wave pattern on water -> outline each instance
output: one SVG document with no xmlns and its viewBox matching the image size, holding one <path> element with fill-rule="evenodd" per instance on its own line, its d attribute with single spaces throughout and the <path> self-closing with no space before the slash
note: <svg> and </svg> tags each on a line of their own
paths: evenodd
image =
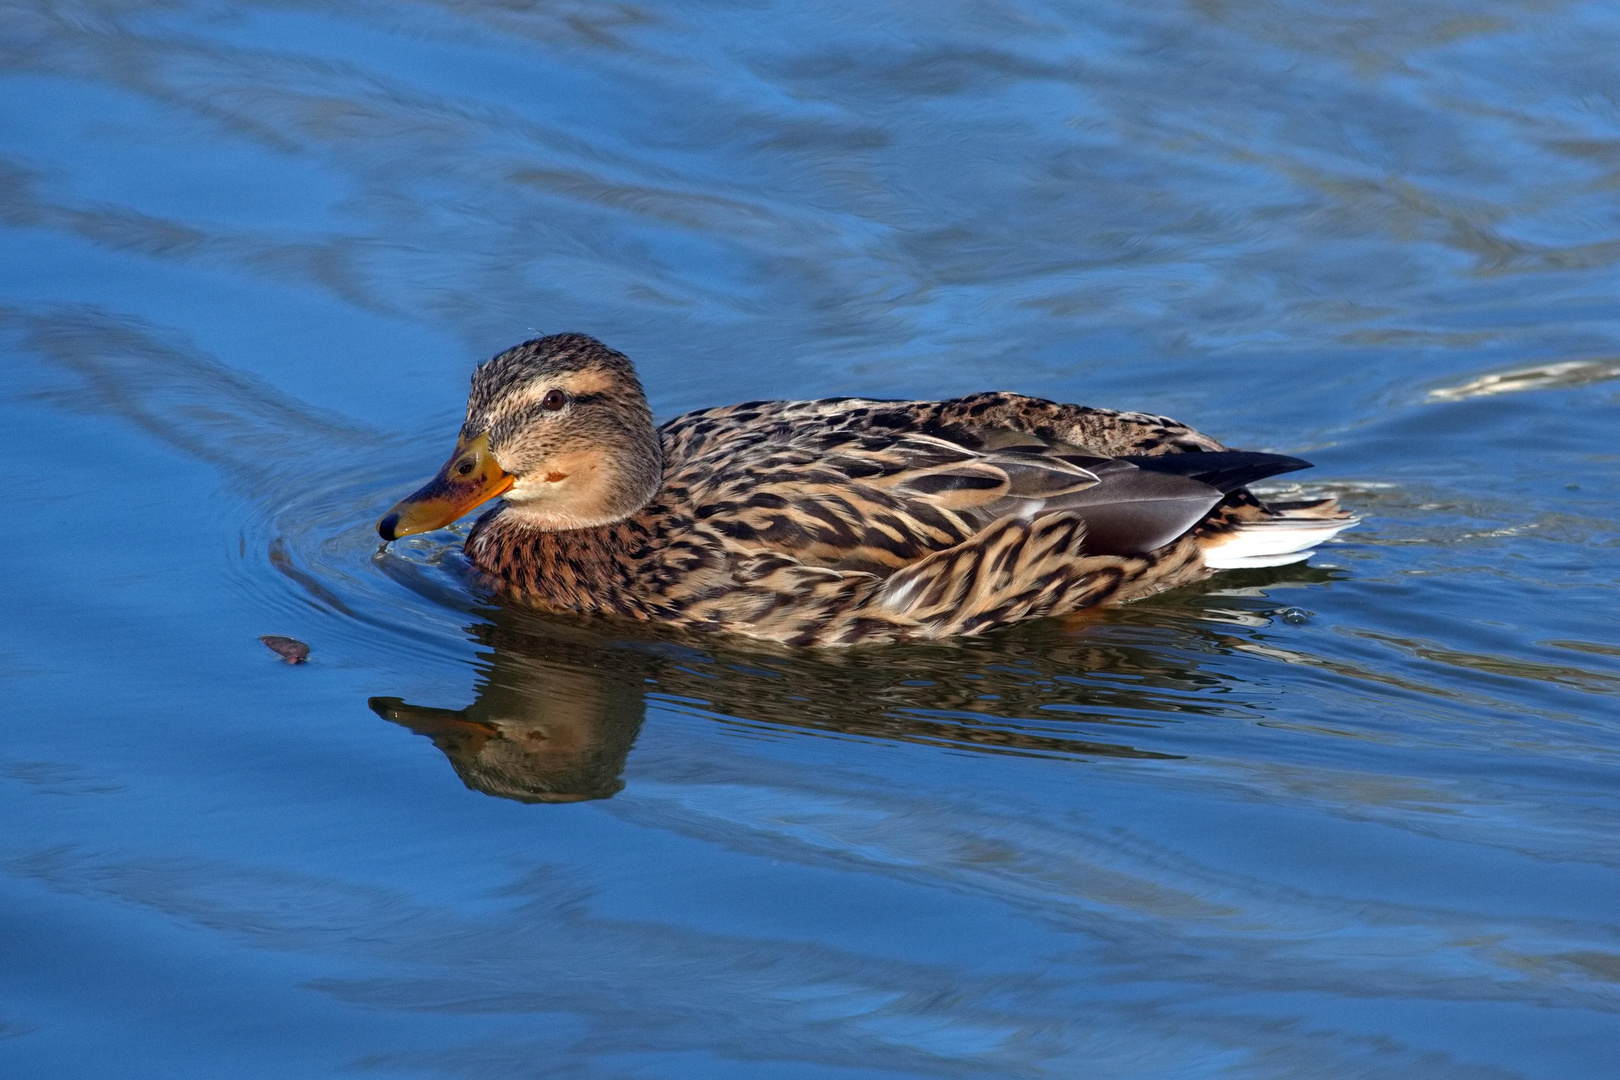
<svg viewBox="0 0 1620 1080">
<path fill-rule="evenodd" d="M 215 0 L 0 1 L 1 434 L 7 441 L 9 624 L 0 656 L 10 715 L 0 756 L 0 907 L 15 947 L 0 994 L 0 1061 L 77 1076 L 129 1075 L 128 1046 L 148 1048 L 161 1075 L 252 1075 L 272 1031 L 271 1075 L 698 1076 L 1575 1080 L 1608 1076 L 1620 1005 L 1614 769 L 1620 753 L 1615 362 L 1620 352 L 1616 17 L 1604 4 L 1493 2 L 860 4 Z M 953 642 L 817 655 L 513 611 L 492 604 L 457 549 L 465 527 L 378 548 L 374 519 L 443 458 L 471 363 L 539 328 L 593 330 L 639 362 L 661 413 L 751 397 L 942 396 L 994 386 L 1179 416 L 1238 446 L 1302 452 L 1320 466 L 1288 494 L 1334 493 L 1366 520 L 1304 566 L 1232 573 L 1128 607 Z M 310 642 L 309 664 L 281 666 L 254 639 L 270 631 Z"/>
</svg>

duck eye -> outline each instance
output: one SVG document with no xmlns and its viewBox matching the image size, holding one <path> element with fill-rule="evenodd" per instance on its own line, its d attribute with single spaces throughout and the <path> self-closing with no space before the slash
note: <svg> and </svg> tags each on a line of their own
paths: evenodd
<svg viewBox="0 0 1620 1080">
<path fill-rule="evenodd" d="M 563 408 L 567 401 L 567 395 L 559 389 L 554 388 L 547 391 L 540 402 L 541 408 L 547 411 L 557 411 Z"/>
</svg>

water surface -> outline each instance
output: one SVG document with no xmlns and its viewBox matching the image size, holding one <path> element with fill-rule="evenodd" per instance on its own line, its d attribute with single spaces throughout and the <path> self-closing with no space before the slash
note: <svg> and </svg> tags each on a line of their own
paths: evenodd
<svg viewBox="0 0 1620 1080">
<path fill-rule="evenodd" d="M 1598 1080 L 1620 1044 L 1620 631 L 1620 304 L 1620 16 L 1599 2 L 735 3 L 39 0 L 0 5 L 0 488 L 10 509 L 0 659 L 0 1070 L 13 1077 L 932 1078 Z M 635 358 L 659 415 L 750 397 L 947 396 L 991 387 L 1178 416 L 1235 446 L 1306 455 L 1305 491 L 1335 493 L 1366 521 L 1304 566 L 1229 574 L 1124 609 L 940 644 L 797 655 L 501 610 L 469 584 L 450 532 L 378 549 L 371 523 L 449 451 L 472 365 L 526 335 L 587 330 Z M 310 642 L 310 663 L 289 668 L 255 639 L 270 632 Z"/>
</svg>

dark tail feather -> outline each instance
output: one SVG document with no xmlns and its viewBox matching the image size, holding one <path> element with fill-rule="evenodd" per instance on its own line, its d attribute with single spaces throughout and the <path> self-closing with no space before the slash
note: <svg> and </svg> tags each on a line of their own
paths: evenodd
<svg viewBox="0 0 1620 1080">
<path fill-rule="evenodd" d="M 1266 453 L 1231 451 L 1219 451 L 1121 457 L 1116 460 L 1128 462 L 1146 471 L 1178 475 L 1204 483 L 1225 494 L 1267 477 L 1312 467 L 1311 463 L 1294 457 Z"/>
</svg>

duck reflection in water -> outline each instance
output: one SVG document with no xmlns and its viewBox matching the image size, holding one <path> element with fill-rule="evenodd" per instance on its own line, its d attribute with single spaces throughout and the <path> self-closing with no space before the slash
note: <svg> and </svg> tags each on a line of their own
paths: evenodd
<svg viewBox="0 0 1620 1080">
<path fill-rule="evenodd" d="M 645 714 L 645 677 L 635 655 L 565 640 L 528 639 L 486 624 L 473 629 L 495 649 L 488 668 L 479 685 L 475 702 L 463 709 L 415 706 L 395 697 L 372 697 L 368 704 L 380 716 L 432 739 L 470 789 L 524 802 L 572 802 L 610 797 L 624 787 L 620 776 Z"/>
<path fill-rule="evenodd" d="M 644 719 L 649 694 L 709 713 L 718 723 L 995 753 L 1080 759 L 1103 757 L 1172 760 L 1183 755 L 1073 737 L 1077 727 L 1156 729 L 1200 716 L 1254 718 L 1254 706 L 1210 691 L 1232 688 L 1233 676 L 1208 663 L 1210 655 L 1244 647 L 1229 625 L 1139 605 L 1099 626 L 1049 620 L 980 639 L 954 643 L 892 646 L 826 655 L 732 649 L 720 643 L 649 637 L 640 627 L 619 638 L 597 621 L 573 622 L 509 608 L 486 609 L 468 633 L 488 648 L 475 702 L 461 710 L 408 704 L 398 697 L 370 698 L 372 711 L 434 741 L 469 789 L 533 804 L 609 798 L 623 788 L 622 774 Z M 1208 595 L 1182 602 L 1205 616 L 1233 601 Z M 1304 567 L 1289 576 L 1327 577 Z"/>
</svg>

